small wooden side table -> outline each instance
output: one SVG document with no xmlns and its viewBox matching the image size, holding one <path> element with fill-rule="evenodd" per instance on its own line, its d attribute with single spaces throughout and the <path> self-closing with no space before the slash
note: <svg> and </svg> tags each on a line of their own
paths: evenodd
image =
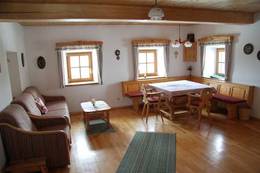
<svg viewBox="0 0 260 173">
<path fill-rule="evenodd" d="M 35 159 L 31 159 L 19 161 L 11 163 L 10 164 L 5 170 L 6 172 L 17 173 L 22 173 L 35 172 L 37 171 L 43 173 L 48 173 L 48 170 L 46 166 L 46 162 L 44 158 L 37 158 Z"/>
<path fill-rule="evenodd" d="M 83 119 L 87 130 L 89 130 L 90 126 L 89 122 L 92 120 L 101 119 L 102 119 L 107 122 L 108 128 L 110 125 L 109 112 L 111 109 L 111 107 L 104 101 L 95 101 L 95 103 L 93 106 L 92 102 L 88 101 L 89 102 L 83 102 L 81 103 L 81 107 L 83 111 Z"/>
</svg>

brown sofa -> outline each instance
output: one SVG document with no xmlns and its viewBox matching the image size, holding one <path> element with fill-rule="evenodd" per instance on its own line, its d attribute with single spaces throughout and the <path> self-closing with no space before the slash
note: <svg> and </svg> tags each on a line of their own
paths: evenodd
<svg viewBox="0 0 260 173">
<path fill-rule="evenodd" d="M 66 122 L 53 126 L 48 123 L 49 119 L 44 118 L 38 119 L 31 119 L 22 106 L 15 104 L 11 104 L 0 113 L 0 130 L 3 142 L 8 163 L 10 163 L 26 159 L 45 158 L 46 160 L 47 167 L 58 167 L 65 166 L 70 164 L 69 148 L 70 138 L 70 128 Z"/>
<path fill-rule="evenodd" d="M 30 115 L 31 116 L 38 116 L 47 118 L 56 117 L 64 117 L 68 123 L 69 125 L 70 123 L 70 117 L 68 107 L 64 96 L 44 96 L 39 92 L 37 88 L 33 87 L 27 87 L 21 95 L 15 98 L 12 102 L 12 104 L 18 104 L 22 106 Z M 48 109 L 48 112 L 45 114 L 41 114 L 41 113 L 35 102 L 35 97 L 40 97 L 43 101 Z"/>
</svg>

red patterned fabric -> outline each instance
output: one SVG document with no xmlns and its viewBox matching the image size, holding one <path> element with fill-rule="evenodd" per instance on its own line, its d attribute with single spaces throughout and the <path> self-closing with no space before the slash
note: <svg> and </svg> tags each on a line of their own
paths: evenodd
<svg viewBox="0 0 260 173">
<path fill-rule="evenodd" d="M 237 104 L 246 102 L 246 100 L 240 99 L 233 97 L 220 94 L 215 94 L 214 96 L 213 94 L 213 99 L 216 100 L 231 104 Z"/>
<path fill-rule="evenodd" d="M 129 97 L 139 97 L 143 96 L 142 92 L 138 91 L 134 92 L 129 92 L 125 94 Z"/>
<path fill-rule="evenodd" d="M 161 99 L 157 96 L 153 96 L 151 97 L 147 97 L 147 100 L 152 103 L 157 102 L 159 102 L 159 99 Z"/>
<path fill-rule="evenodd" d="M 36 97 L 35 100 L 37 106 L 41 112 L 42 114 L 46 114 L 48 111 L 48 110 L 42 99 L 40 97 Z"/>
</svg>

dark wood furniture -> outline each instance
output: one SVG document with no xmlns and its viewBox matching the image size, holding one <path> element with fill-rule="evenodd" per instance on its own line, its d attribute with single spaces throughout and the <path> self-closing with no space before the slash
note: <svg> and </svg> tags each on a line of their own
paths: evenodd
<svg viewBox="0 0 260 173">
<path fill-rule="evenodd" d="M 34 159 L 28 159 L 20 161 L 17 161 L 12 163 L 5 168 L 6 173 L 7 172 L 14 173 L 24 173 L 33 172 L 48 173 L 48 168 L 46 166 L 46 162 L 44 158 L 38 158 Z"/>
<path fill-rule="evenodd" d="M 83 117 L 84 123 L 86 127 L 86 130 L 88 130 L 91 128 L 90 123 L 91 120 L 103 119 L 107 124 L 109 128 L 110 124 L 109 112 L 111 109 L 111 107 L 104 101 L 97 101 L 93 102 L 89 101 L 87 102 L 83 102 L 81 103 L 81 107 L 83 111 Z"/>
</svg>

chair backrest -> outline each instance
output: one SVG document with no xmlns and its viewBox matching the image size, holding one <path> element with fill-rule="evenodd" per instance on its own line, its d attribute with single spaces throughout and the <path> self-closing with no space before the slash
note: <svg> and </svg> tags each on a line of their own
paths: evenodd
<svg viewBox="0 0 260 173">
<path fill-rule="evenodd" d="M 12 101 L 12 104 L 18 104 L 22 106 L 26 111 L 34 115 L 36 115 L 40 116 L 41 114 L 40 110 L 39 109 L 36 104 L 35 100 L 31 94 L 27 93 L 22 93 L 22 94 L 15 98 L 16 99 Z"/>
<path fill-rule="evenodd" d="M 143 84 L 141 86 L 141 91 L 143 95 L 143 101 L 144 103 L 148 103 L 147 92 L 148 92 L 147 87 L 147 85 Z"/>
<path fill-rule="evenodd" d="M 26 112 L 23 107 L 17 104 L 12 104 L 8 106 L 0 113 L 0 123 L 5 123 L 9 124 L 18 128 L 20 128 L 27 131 L 37 131 L 37 129 L 31 120 L 29 116 Z"/>
<path fill-rule="evenodd" d="M 33 97 L 34 98 L 39 97 L 45 104 L 45 100 L 37 88 L 33 86 L 29 86 L 31 87 L 27 87 L 24 91 L 24 93 L 28 93 L 32 95 Z"/>
<path fill-rule="evenodd" d="M 212 98 L 213 90 L 211 89 L 205 89 L 201 91 L 201 93 L 202 105 L 205 106 L 209 103 L 210 103 L 210 102 Z"/>
</svg>

